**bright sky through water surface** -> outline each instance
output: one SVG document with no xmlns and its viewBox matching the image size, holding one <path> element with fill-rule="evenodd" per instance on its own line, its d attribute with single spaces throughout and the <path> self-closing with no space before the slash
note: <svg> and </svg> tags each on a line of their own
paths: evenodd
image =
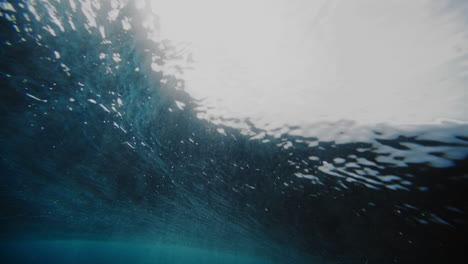
<svg viewBox="0 0 468 264">
<path fill-rule="evenodd" d="M 468 41 L 467 26 L 468 2 L 462 1 L 430 0 L 408 1 L 399 0 L 385 1 L 357 0 L 353 1 L 265 0 L 243 0 L 231 1 L 209 0 L 194 1 L 188 0 L 153 0 L 153 11 L 160 16 L 162 38 L 189 43 L 194 60 L 193 69 L 186 72 L 186 89 L 194 98 L 203 99 L 203 117 L 214 120 L 218 117 L 250 118 L 257 126 L 273 128 L 285 125 L 302 125 L 322 121 L 351 120 L 366 124 L 383 123 L 397 123 L 415 124 L 436 122 L 441 119 L 467 120 L 467 113 Z"/>
</svg>

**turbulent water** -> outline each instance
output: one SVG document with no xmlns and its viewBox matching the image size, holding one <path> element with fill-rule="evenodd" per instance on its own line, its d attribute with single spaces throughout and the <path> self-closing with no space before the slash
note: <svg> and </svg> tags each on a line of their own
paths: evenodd
<svg viewBox="0 0 468 264">
<path fill-rule="evenodd" d="M 148 10 L 131 1 L 63 1 L 0 1 L 0 147 L 0 262 L 5 263 L 334 263 L 450 263 L 458 257 L 463 257 L 466 243 L 468 205 L 465 198 L 468 173 L 468 125 L 462 122 L 444 121 L 429 125 L 392 126 L 383 124 L 362 126 L 350 121 L 312 123 L 306 127 L 290 127 L 269 131 L 258 128 L 248 120 L 227 119 L 217 123 L 201 118 L 200 102 L 192 98 L 184 89 L 183 74 L 187 53 L 169 41 L 157 39 L 158 19 Z M 242 131 L 229 123 L 244 125 Z"/>
</svg>

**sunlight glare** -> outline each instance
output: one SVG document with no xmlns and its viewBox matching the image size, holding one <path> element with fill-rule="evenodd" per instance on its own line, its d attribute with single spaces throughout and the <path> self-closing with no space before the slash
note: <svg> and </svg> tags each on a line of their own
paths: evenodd
<svg viewBox="0 0 468 264">
<path fill-rule="evenodd" d="M 463 16 L 463 10 L 467 10 L 466 2 L 459 7 L 443 10 L 448 1 L 373 1 L 365 0 L 349 1 L 263 0 L 251 1 L 245 0 L 231 1 L 209 0 L 194 1 L 186 0 L 154 0 L 152 7 L 161 20 L 161 36 L 170 40 L 190 42 L 194 58 L 194 70 L 186 72 L 187 91 L 196 98 L 203 98 L 208 118 L 224 117 L 249 118 L 261 126 L 268 124 L 302 124 L 325 120 L 331 121 L 345 119 L 366 123 L 417 123 L 432 122 L 442 118 L 466 120 L 468 109 L 465 103 L 468 99 L 466 87 L 468 73 L 466 69 L 467 60 L 460 60 L 468 54 L 467 28 Z"/>
</svg>

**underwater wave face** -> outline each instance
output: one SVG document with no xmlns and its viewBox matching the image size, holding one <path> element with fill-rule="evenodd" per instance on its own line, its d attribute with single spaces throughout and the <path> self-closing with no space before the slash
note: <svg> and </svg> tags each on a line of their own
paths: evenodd
<svg viewBox="0 0 468 264">
<path fill-rule="evenodd" d="M 159 38 L 159 19 L 139 1 L 0 1 L 1 168 L 0 234 L 4 244 L 14 240 L 64 240 L 70 239 L 153 242 L 232 252 L 260 257 L 272 263 L 441 263 L 463 256 L 468 206 L 464 195 L 467 185 L 468 124 L 448 120 L 432 125 L 395 126 L 385 125 L 361 126 L 352 121 L 320 122 L 304 127 L 287 127 L 266 131 L 257 127 L 248 119 L 229 118 L 214 123 L 201 118 L 200 102 L 192 98 L 184 89 L 183 71 L 190 54 L 181 46 Z"/>
</svg>

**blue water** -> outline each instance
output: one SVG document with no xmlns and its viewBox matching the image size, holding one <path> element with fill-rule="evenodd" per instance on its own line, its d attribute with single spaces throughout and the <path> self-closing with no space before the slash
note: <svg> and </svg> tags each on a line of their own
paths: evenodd
<svg viewBox="0 0 468 264">
<path fill-rule="evenodd" d="M 184 91 L 183 68 L 170 66 L 170 62 L 184 58 L 184 52 L 168 40 L 158 41 L 148 39 L 148 28 L 143 26 L 144 16 L 155 16 L 146 9 L 138 10 L 132 2 L 117 4 L 102 0 L 98 6 L 79 1 L 0 1 L 0 158 L 0 262 L 5 263 L 328 263 L 442 263 L 463 256 L 468 206 L 464 195 L 467 187 L 468 127 L 465 123 L 448 121 L 437 124 L 403 128 L 387 125 L 359 128 L 359 135 L 367 135 L 358 141 L 351 121 L 319 123 L 309 127 L 333 136 L 325 141 L 318 137 L 297 136 L 296 127 L 285 127 L 286 132 L 257 138 L 226 125 L 217 125 L 197 117 L 199 102 Z M 228 120 L 234 122 L 243 122 L 255 136 L 264 132 L 248 120 Z M 168 65 L 169 71 L 153 71 L 154 64 Z M 110 10 L 119 10 L 114 20 L 108 18 Z M 130 27 L 123 27 L 122 20 L 128 21 Z"/>
<path fill-rule="evenodd" d="M 200 249 L 193 247 L 188 247 L 169 245 L 148 244 L 123 242 L 111 242 L 68 240 L 55 240 L 53 241 L 45 241 L 11 242 L 2 244 L 2 249 L 3 263 L 220 263 L 231 264 L 235 263 L 258 264 L 272 263 L 258 258 L 226 253 L 212 250 Z"/>
</svg>

